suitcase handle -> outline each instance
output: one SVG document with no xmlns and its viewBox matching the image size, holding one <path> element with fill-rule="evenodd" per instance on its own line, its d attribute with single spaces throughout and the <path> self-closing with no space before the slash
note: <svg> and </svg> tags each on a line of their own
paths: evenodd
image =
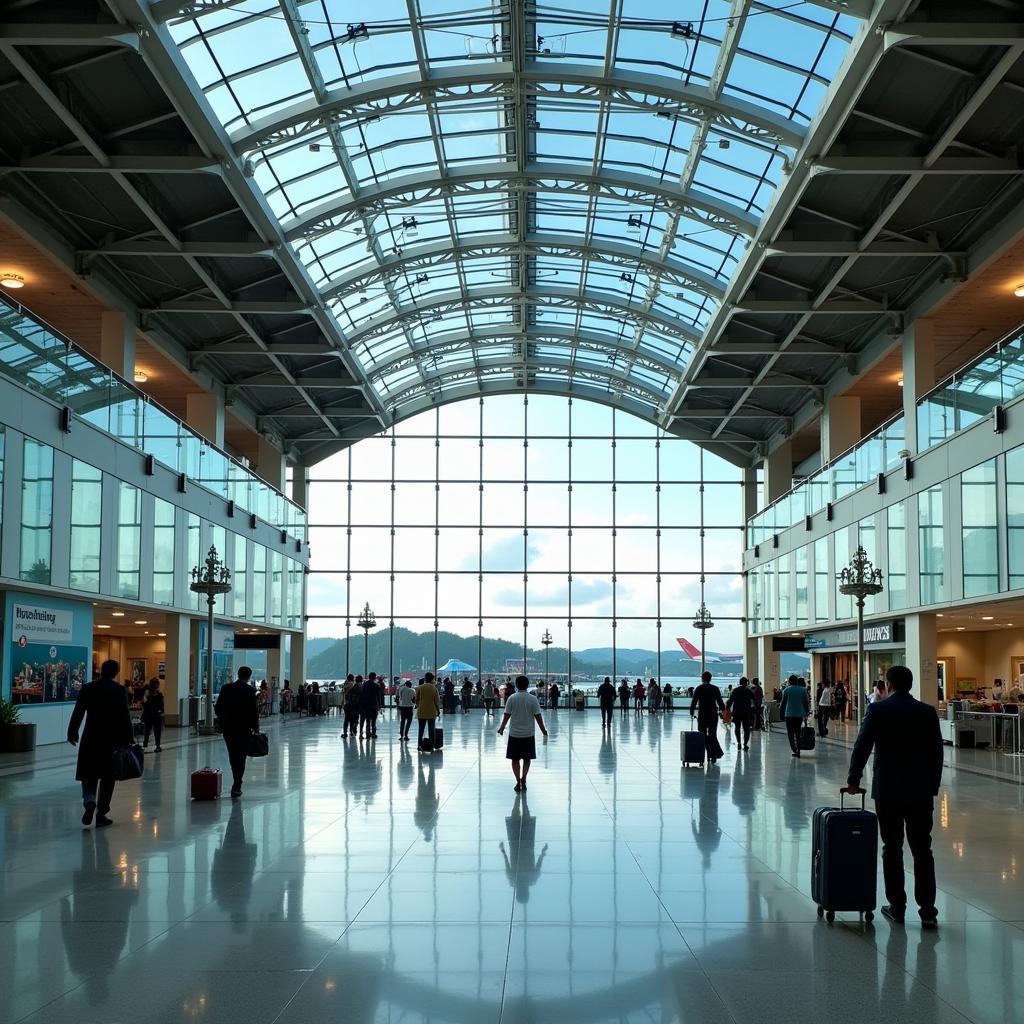
<svg viewBox="0 0 1024 1024">
<path fill-rule="evenodd" d="M 844 804 L 845 796 L 847 795 L 845 789 L 840 789 L 840 809 L 845 810 Z M 866 797 L 865 791 L 860 793 L 862 807 L 861 808 L 862 810 L 866 809 L 866 805 L 865 801 Z"/>
</svg>

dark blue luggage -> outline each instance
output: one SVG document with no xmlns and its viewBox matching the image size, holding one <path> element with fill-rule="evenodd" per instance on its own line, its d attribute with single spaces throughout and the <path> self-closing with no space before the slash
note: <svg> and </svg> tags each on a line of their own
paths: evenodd
<svg viewBox="0 0 1024 1024">
<path fill-rule="evenodd" d="M 819 807 L 814 810 L 812 820 L 811 894 L 820 916 L 825 915 L 829 922 L 833 922 L 836 911 L 858 912 L 871 922 L 876 902 L 878 828 L 876 814 L 865 809 L 863 793 L 861 797 L 862 808 L 849 810 L 844 807 L 844 793 L 839 807 Z"/>
<path fill-rule="evenodd" d="M 704 762 L 705 752 L 705 736 L 697 731 L 683 731 L 680 736 L 681 754 L 681 759 L 684 765 L 694 764 L 702 766 Z"/>
</svg>

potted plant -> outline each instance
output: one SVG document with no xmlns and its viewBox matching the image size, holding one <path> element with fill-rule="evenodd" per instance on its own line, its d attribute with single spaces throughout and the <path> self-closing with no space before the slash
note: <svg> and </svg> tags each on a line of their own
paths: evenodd
<svg viewBox="0 0 1024 1024">
<path fill-rule="evenodd" d="M 20 722 L 20 707 L 0 697 L 0 753 L 18 753 L 34 751 L 36 744 L 36 723 Z"/>
</svg>

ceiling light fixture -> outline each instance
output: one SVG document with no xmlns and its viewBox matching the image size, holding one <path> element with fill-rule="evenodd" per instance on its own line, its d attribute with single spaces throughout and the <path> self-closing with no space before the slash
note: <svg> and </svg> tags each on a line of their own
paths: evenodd
<svg viewBox="0 0 1024 1024">
<path fill-rule="evenodd" d="M 126 613 L 123 611 L 118 611 L 116 610 L 111 612 L 112 616 L 117 617 L 124 617 Z"/>
<path fill-rule="evenodd" d="M 1020 298 L 1024 298 L 1024 284 L 1020 284 L 1015 287 L 1013 292 L 1014 296 Z M 1 284 L 6 282 L 0 281 Z"/>
<path fill-rule="evenodd" d="M 966 627 L 960 626 L 955 628 L 958 631 L 964 631 Z"/>
<path fill-rule="evenodd" d="M 990 621 L 994 620 L 994 616 L 990 615 L 985 615 L 981 617 L 983 621 Z"/>
<path fill-rule="evenodd" d="M 138 384 L 143 384 L 147 382 L 149 378 L 148 374 L 145 371 L 139 370 L 134 371 L 134 382 Z"/>
<path fill-rule="evenodd" d="M 904 378 L 903 376 L 899 376 L 897 380 L 897 385 L 900 389 L 904 387 Z"/>
<path fill-rule="evenodd" d="M 25 284 L 25 279 L 19 274 L 8 272 L 0 274 L 0 286 L 13 290 L 21 289 Z"/>
<path fill-rule="evenodd" d="M 96 624 L 95 628 L 100 629 L 109 629 L 112 627 L 108 624 Z"/>
<path fill-rule="evenodd" d="M 134 620 L 134 624 L 137 625 L 144 625 L 148 624 L 148 620 Z"/>
</svg>

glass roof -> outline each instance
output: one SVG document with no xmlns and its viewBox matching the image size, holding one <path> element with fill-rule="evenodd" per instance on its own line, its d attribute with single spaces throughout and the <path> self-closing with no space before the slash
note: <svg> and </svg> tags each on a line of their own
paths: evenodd
<svg viewBox="0 0 1024 1024">
<path fill-rule="evenodd" d="M 695 20 L 681 21 L 678 0 L 383 0 L 357 5 L 347 0 L 206 0 L 171 29 L 195 77 L 330 309 L 384 407 L 401 416 L 470 388 L 555 387 L 617 403 L 652 419 L 661 412 L 848 50 L 859 23 L 826 0 L 798 3 L 705 0 L 685 7 Z"/>
</svg>

